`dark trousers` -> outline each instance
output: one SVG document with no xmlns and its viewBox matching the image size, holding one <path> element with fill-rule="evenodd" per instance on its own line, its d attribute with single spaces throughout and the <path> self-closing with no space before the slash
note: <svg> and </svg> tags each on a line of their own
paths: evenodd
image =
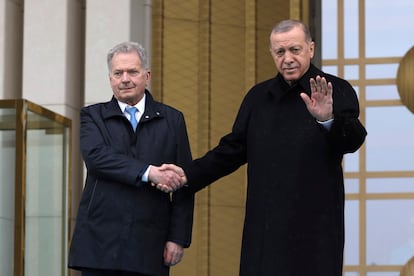
<svg viewBox="0 0 414 276">
<path fill-rule="evenodd" d="M 89 270 L 82 271 L 81 275 L 84 276 L 150 276 L 148 275 L 135 272 L 116 271 L 110 270 L 105 270 L 91 269 L 87 269 Z"/>
</svg>

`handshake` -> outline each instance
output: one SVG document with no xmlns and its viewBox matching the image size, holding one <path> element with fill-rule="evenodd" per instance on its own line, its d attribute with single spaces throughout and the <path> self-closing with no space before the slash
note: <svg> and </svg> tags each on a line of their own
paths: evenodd
<svg viewBox="0 0 414 276">
<path fill-rule="evenodd" d="M 162 191 L 166 193 L 174 192 L 182 187 L 187 184 L 187 179 L 185 174 L 182 168 L 173 164 L 164 164 L 158 167 L 151 165 L 148 176 L 148 178 L 151 183 L 151 185 Z"/>
</svg>

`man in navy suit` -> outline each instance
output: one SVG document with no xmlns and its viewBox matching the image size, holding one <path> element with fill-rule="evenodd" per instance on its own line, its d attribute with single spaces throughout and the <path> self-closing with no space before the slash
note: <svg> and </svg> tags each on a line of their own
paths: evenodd
<svg viewBox="0 0 414 276">
<path fill-rule="evenodd" d="M 87 168 L 87 177 L 78 212 L 76 224 L 71 243 L 68 267 L 82 271 L 82 276 L 126 276 L 164 276 L 169 275 L 169 267 L 178 263 L 182 259 L 184 248 L 190 247 L 193 219 L 194 195 L 184 188 L 169 194 L 156 189 L 152 184 L 168 183 L 173 187 L 181 186 L 181 176 L 174 172 L 162 170 L 159 166 L 164 163 L 175 163 L 185 167 L 192 160 L 185 122 L 181 112 L 169 106 L 155 101 L 146 87 L 150 79 L 147 55 L 143 47 L 137 43 L 127 42 L 117 45 L 109 51 L 107 58 L 110 84 L 114 94 L 110 101 L 85 107 L 81 110 L 80 144 L 83 158 Z M 130 108 L 135 109 L 135 113 L 128 114 Z"/>
</svg>

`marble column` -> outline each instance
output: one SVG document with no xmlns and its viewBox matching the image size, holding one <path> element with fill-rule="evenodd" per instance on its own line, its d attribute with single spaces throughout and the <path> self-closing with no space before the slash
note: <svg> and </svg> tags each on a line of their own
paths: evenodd
<svg viewBox="0 0 414 276">
<path fill-rule="evenodd" d="M 116 44 L 126 41 L 134 41 L 138 42 L 144 46 L 150 57 L 151 51 L 150 47 L 151 21 L 151 0 L 119 0 L 115 1 L 109 0 L 86 0 L 86 7 L 85 56 L 85 105 L 110 100 L 112 93 L 109 83 L 106 56 L 109 50 Z"/>
<path fill-rule="evenodd" d="M 72 201 L 70 205 L 72 209 L 72 216 L 74 216 L 78 203 L 79 193 L 82 188 L 82 163 L 79 151 L 79 110 L 83 103 L 84 55 L 84 0 L 31 0 L 24 2 L 24 15 L 22 32 L 23 38 L 21 72 L 21 97 L 68 118 L 72 120 L 72 184 Z M 64 255 L 60 262 L 51 261 L 50 271 L 61 270 L 66 273 L 66 264 Z M 36 260 L 26 259 L 25 267 L 36 267 Z M 33 217 L 33 228 L 41 227 L 41 220 Z M 31 248 L 35 248 L 35 244 L 26 244 L 26 254 L 31 254 Z M 38 191 L 39 195 L 47 191 Z M 65 236 L 71 233 L 64 233 Z M 30 235 L 34 233 L 26 233 Z"/>
<path fill-rule="evenodd" d="M 8 0 L 0 2 L 0 99 L 9 99 L 20 98 L 21 94 L 21 83 L 22 73 L 21 69 L 22 57 L 22 31 L 23 13 L 22 0 Z"/>
</svg>

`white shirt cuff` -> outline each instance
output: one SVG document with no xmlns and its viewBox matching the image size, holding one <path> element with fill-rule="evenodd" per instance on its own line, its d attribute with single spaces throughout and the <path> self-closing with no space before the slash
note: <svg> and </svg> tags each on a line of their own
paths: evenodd
<svg viewBox="0 0 414 276">
<path fill-rule="evenodd" d="M 142 176 L 141 179 L 143 182 L 148 182 L 148 177 L 151 166 L 150 164 Z"/>
</svg>

